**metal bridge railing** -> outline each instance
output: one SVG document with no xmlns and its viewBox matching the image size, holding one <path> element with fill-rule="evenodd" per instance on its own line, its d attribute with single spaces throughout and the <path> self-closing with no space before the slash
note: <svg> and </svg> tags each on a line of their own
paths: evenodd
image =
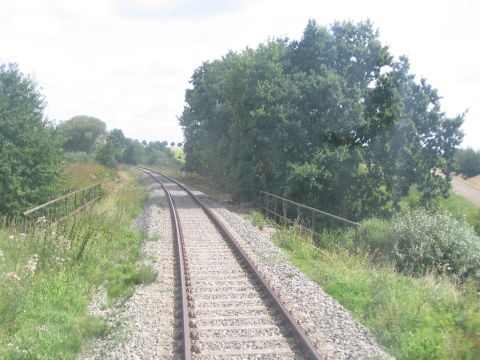
<svg viewBox="0 0 480 360">
<path fill-rule="evenodd" d="M 100 182 L 75 191 L 74 191 L 31 209 L 24 212 L 23 213 L 27 220 L 41 219 L 56 222 L 60 221 L 73 214 L 87 207 L 100 199 L 102 194 L 101 186 Z"/>
<path fill-rule="evenodd" d="M 277 222 L 291 225 L 295 223 L 311 234 L 312 238 L 315 236 L 321 237 L 320 229 L 326 226 L 332 226 L 339 223 L 355 228 L 355 239 L 357 239 L 358 229 L 360 225 L 359 223 L 334 215 L 324 211 L 307 206 L 265 191 L 259 191 L 259 208 L 265 212 L 265 216 L 273 219 Z"/>
</svg>

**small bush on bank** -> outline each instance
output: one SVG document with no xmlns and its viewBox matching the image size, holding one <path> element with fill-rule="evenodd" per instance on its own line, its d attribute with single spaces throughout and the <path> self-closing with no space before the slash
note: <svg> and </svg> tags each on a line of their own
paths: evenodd
<svg viewBox="0 0 480 360">
<path fill-rule="evenodd" d="M 433 212 L 422 209 L 417 209 L 412 211 L 395 215 L 391 221 L 389 236 L 396 265 L 402 270 L 409 269 L 417 273 L 432 269 L 441 272 L 453 273 L 463 278 L 470 276 L 480 282 L 480 240 L 471 226 L 461 219 L 456 219 L 444 211 Z"/>
</svg>

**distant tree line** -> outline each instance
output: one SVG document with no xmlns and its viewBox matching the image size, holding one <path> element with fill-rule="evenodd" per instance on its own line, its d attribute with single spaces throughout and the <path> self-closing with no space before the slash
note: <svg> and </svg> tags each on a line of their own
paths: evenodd
<svg viewBox="0 0 480 360">
<path fill-rule="evenodd" d="M 455 169 L 457 173 L 461 173 L 466 177 L 472 177 L 480 174 L 480 151 L 476 151 L 470 147 L 465 149 L 458 149 L 455 156 L 456 162 L 456 167 Z"/>
<path fill-rule="evenodd" d="M 423 201 L 449 193 L 449 175 L 454 168 L 453 154 L 463 135 L 459 129 L 465 116 L 449 118 L 440 110 L 440 99 L 436 90 L 423 79 L 418 82 L 410 71 L 408 59 L 403 56 L 396 60 L 379 40 L 379 36 L 370 22 L 337 22 L 329 27 L 320 26 L 313 20 L 308 22 L 301 40 L 276 39 L 239 53 L 230 52 L 220 59 L 204 63 L 195 70 L 191 80 L 192 88 L 186 91 L 186 106 L 179 120 L 185 135 L 186 169 L 209 176 L 239 197 L 252 198 L 258 189 L 264 189 L 354 219 L 391 213 L 413 183 L 421 193 Z M 442 179 L 439 170 L 448 176 Z"/>
<path fill-rule="evenodd" d="M 32 78 L 21 73 L 16 64 L 0 65 L 0 215 L 14 215 L 59 195 L 60 190 L 59 181 L 66 161 L 97 161 L 107 166 L 114 167 L 120 162 L 131 164 L 143 163 L 154 164 L 158 162 L 167 163 L 174 160 L 174 154 L 168 147 L 168 142 L 141 142 L 125 137 L 121 129 L 106 130 L 106 124 L 97 118 L 86 116 L 77 116 L 56 126 L 44 117 L 45 101 L 36 84 Z"/>
<path fill-rule="evenodd" d="M 174 156 L 172 151 L 168 147 L 168 141 L 156 141 L 150 142 L 127 138 L 121 129 L 106 130 L 106 124 L 102 121 L 96 118 L 87 116 L 76 116 L 58 125 L 57 130 L 59 134 L 63 139 L 63 147 L 66 152 L 74 153 L 77 158 L 84 159 L 91 155 L 96 161 L 105 166 L 110 167 L 115 167 L 118 163 L 133 164 L 145 163 L 151 165 L 155 164 L 160 159 L 171 158 Z M 181 147 L 182 143 L 171 142 L 171 147 L 177 146 Z M 79 153 L 84 153 L 88 156 L 79 156 Z"/>
</svg>

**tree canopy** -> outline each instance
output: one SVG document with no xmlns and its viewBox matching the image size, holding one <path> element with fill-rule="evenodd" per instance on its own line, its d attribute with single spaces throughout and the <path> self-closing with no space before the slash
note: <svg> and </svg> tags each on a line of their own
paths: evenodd
<svg viewBox="0 0 480 360">
<path fill-rule="evenodd" d="M 50 198 L 55 192 L 55 182 L 60 173 L 62 156 L 61 143 L 53 127 L 43 116 L 44 100 L 35 83 L 31 78 L 22 74 L 16 65 L 0 65 L 0 208 L 0 214 L 14 214 L 26 210 L 27 207 L 38 204 Z"/>
<path fill-rule="evenodd" d="M 205 63 L 195 70 L 191 80 L 192 88 L 186 91 L 186 106 L 179 120 L 185 135 L 186 168 L 212 177 L 229 190 L 242 197 L 253 197 L 257 189 L 265 189 L 332 212 L 357 219 L 365 216 L 386 214 L 397 206 L 401 197 L 407 193 L 411 184 L 416 184 L 425 201 L 438 195 L 447 195 L 450 180 L 437 175 L 439 170 L 448 175 L 453 167 L 453 152 L 463 137 L 459 128 L 463 121 L 463 114 L 450 119 L 441 111 L 439 93 L 423 79 L 416 81 L 405 56 L 395 61 L 387 47 L 381 44 L 378 33 L 369 22 L 337 22 L 327 28 L 310 20 L 300 41 L 277 39 L 239 53 L 230 52 L 220 59 Z"/>
<path fill-rule="evenodd" d="M 462 174 L 466 177 L 472 177 L 480 174 L 480 151 L 476 151 L 472 148 L 467 148 L 465 149 L 458 149 L 455 156 L 456 162 L 455 171 Z"/>
<path fill-rule="evenodd" d="M 62 123 L 58 127 L 58 131 L 66 138 L 63 146 L 66 151 L 80 151 L 90 153 L 94 151 L 97 140 L 106 134 L 106 124 L 102 121 L 94 117 L 80 115 L 82 116 L 76 116 Z"/>
</svg>

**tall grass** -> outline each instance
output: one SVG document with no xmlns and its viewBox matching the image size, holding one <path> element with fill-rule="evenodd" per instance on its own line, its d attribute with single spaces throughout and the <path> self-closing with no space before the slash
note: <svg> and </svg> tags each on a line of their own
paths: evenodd
<svg viewBox="0 0 480 360">
<path fill-rule="evenodd" d="M 83 215 L 67 221 L 56 228 L 38 226 L 32 229 L 24 229 L 21 224 L 10 224 L 0 229 L 0 359 L 34 358 L 74 359 L 81 349 L 85 339 L 103 334 L 109 330 L 103 320 L 88 315 L 86 309 L 98 285 L 105 284 L 110 300 L 129 297 L 136 283 L 150 281 L 156 276 L 147 269 L 137 267 L 135 263 L 139 254 L 140 245 L 145 236 L 142 232 L 132 229 L 131 224 L 133 218 L 138 215 L 146 198 L 146 192 L 139 179 L 125 173 L 119 182 L 109 183 L 107 197 Z"/>
<path fill-rule="evenodd" d="M 63 174 L 63 184 L 62 182 L 63 192 L 67 192 L 91 185 L 99 182 L 116 180 L 117 175 L 116 171 L 95 163 L 73 163 L 65 166 Z"/>
<path fill-rule="evenodd" d="M 428 273 L 412 277 L 397 272 L 394 266 L 384 262 L 378 263 L 372 255 L 360 247 L 356 252 L 351 252 L 342 247 L 318 249 L 314 247 L 298 228 L 293 227 L 279 230 L 275 236 L 275 241 L 289 256 L 292 262 L 327 291 L 334 298 L 352 312 L 355 317 L 372 330 L 380 343 L 399 359 L 480 359 L 480 299 L 475 284 L 468 282 L 461 285 L 450 281 L 445 277 L 438 277 Z M 338 244 L 343 242 L 342 235 L 338 233 Z"/>
</svg>

